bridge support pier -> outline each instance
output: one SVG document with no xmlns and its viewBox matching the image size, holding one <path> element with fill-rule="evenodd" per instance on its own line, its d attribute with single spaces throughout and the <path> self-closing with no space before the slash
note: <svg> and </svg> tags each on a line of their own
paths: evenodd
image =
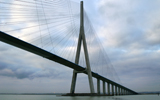
<svg viewBox="0 0 160 100">
<path fill-rule="evenodd" d="M 121 95 L 121 87 L 119 87 L 119 95 Z"/>
<path fill-rule="evenodd" d="M 120 86 L 120 95 L 122 95 L 122 88 Z"/>
<path fill-rule="evenodd" d="M 106 94 L 106 90 L 105 81 L 103 81 L 103 94 Z"/>
<path fill-rule="evenodd" d="M 100 94 L 100 79 L 97 79 L 97 93 Z"/>
<path fill-rule="evenodd" d="M 114 85 L 112 83 L 112 95 L 114 95 Z"/>
<path fill-rule="evenodd" d="M 117 86 L 115 84 L 115 93 L 117 96 Z"/>
<path fill-rule="evenodd" d="M 107 83 L 108 93 L 109 96 L 110 94 L 110 83 Z"/>
<path fill-rule="evenodd" d="M 125 89 L 121 88 L 121 94 L 124 95 L 123 90 Z"/>
<path fill-rule="evenodd" d="M 118 95 L 120 95 L 120 87 L 118 87 Z"/>
<path fill-rule="evenodd" d="M 122 86 L 121 88 L 121 95 L 123 95 L 122 90 L 123 92 Z"/>
<path fill-rule="evenodd" d="M 129 94 L 130 96 L 131 94 L 130 90 L 129 92 L 128 90 Z"/>
</svg>

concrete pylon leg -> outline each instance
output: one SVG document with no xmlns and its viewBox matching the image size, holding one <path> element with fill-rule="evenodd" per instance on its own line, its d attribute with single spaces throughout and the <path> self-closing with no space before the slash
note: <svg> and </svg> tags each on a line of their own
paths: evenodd
<svg viewBox="0 0 160 100">
<path fill-rule="evenodd" d="M 75 92 L 75 88 L 76 84 L 77 74 L 75 70 L 73 70 L 73 73 L 72 80 L 70 93 L 74 94 L 73 93 Z"/>
<path fill-rule="evenodd" d="M 84 32 L 84 24 L 83 20 L 84 22 L 83 17 L 83 1 L 81 1 L 81 7 L 80 8 L 81 10 L 80 14 L 81 12 L 80 17 L 80 33 L 82 37 L 84 50 L 85 57 L 87 69 L 88 76 L 90 88 L 91 93 L 95 93 L 94 88 L 92 77 L 91 69 L 90 64 L 89 57 L 88 53 L 86 40 Z"/>
<path fill-rule="evenodd" d="M 91 69 L 90 64 L 88 52 L 87 47 L 86 38 L 85 40 L 84 26 L 83 11 L 83 1 L 81 1 L 80 8 L 80 30 L 78 42 L 77 50 L 75 62 L 77 65 L 79 62 L 80 53 L 81 47 L 81 43 L 83 40 L 83 44 L 85 56 L 86 63 L 87 69 L 86 67 L 87 71 L 86 69 L 88 76 L 88 77 L 90 88 L 91 93 L 95 93 L 94 88 L 92 77 Z M 73 72 L 72 83 L 70 92 L 73 93 L 74 93 L 75 89 L 76 80 L 77 74 L 75 71 Z"/>
</svg>

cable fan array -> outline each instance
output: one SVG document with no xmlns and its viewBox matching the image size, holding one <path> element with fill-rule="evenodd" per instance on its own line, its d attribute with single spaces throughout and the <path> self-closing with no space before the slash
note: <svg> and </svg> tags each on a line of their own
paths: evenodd
<svg viewBox="0 0 160 100">
<path fill-rule="evenodd" d="M 68 60 L 74 63 L 78 41 L 80 22 L 80 8 L 79 3 L 68 0 L 6 0 L 1 0 L 0 3 L 0 31 L 2 31 L 8 34 L 18 38 L 34 45 L 55 54 Z M 116 73 L 114 68 L 111 63 L 93 27 L 86 12 L 84 10 L 84 27 L 86 38 L 89 56 L 92 71 L 93 71 L 101 75 L 114 81 L 116 81 L 120 82 L 120 81 Z M 82 45 L 79 64 L 83 67 L 86 67 L 86 64 L 84 54 L 83 47 Z"/>
</svg>

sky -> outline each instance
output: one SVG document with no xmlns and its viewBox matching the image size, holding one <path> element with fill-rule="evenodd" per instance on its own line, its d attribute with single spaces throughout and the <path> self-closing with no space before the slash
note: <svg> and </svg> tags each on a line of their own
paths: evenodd
<svg viewBox="0 0 160 100">
<path fill-rule="evenodd" d="M 160 53 L 160 12 L 160 1 L 158 0 L 150 1 L 152 0 L 88 0 L 84 0 L 84 7 L 100 40 L 121 82 L 121 84 L 133 90 L 138 92 L 147 91 L 160 91 Z M 66 93 L 70 91 L 71 80 L 72 76 L 72 70 L 66 67 L 33 54 L 4 43 L 0 42 L 0 93 L 19 93 L 23 92 L 36 93 Z M 82 74 L 78 74 L 78 78 L 76 88 L 76 92 L 89 92 L 89 88 L 87 76 Z M 96 79 L 93 79 L 95 84 L 95 90 L 96 88 Z M 73 0 L 78 2 L 81 0 Z"/>
</svg>

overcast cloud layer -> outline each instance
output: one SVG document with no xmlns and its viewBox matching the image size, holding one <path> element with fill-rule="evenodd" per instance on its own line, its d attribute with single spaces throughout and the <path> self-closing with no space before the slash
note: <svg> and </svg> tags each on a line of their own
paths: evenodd
<svg viewBox="0 0 160 100">
<path fill-rule="evenodd" d="M 91 1 L 89 0 L 84 1 L 86 10 L 88 14 L 103 45 L 123 85 L 128 87 L 136 91 L 160 91 L 160 60 L 160 11 L 160 1 L 158 0 L 150 1 L 152 0 L 95 0 Z M 1 77 L 0 86 L 0 93 L 7 92 L 69 92 L 72 74 L 72 70 L 70 69 L 50 61 L 46 60 L 43 58 L 21 50 L 6 44 L 0 42 L 0 79 Z M 77 83 L 76 91 L 81 92 L 89 92 L 87 77 L 83 75 L 79 75 Z M 95 78 L 94 80 L 95 84 L 96 82 Z M 80 0 L 74 0 L 79 1 Z"/>
<path fill-rule="evenodd" d="M 114 0 L 102 0 L 97 4 L 101 17 L 102 15 L 103 22 L 104 20 L 103 26 L 101 26 L 98 33 L 103 40 L 103 44 L 111 59 L 112 63 L 119 75 L 122 83 L 129 87 L 133 87 L 131 88 L 138 91 L 158 91 L 160 87 L 160 72 L 159 74 L 160 68 L 160 61 L 159 63 L 160 55 L 160 12 L 159 14 L 160 8 L 160 1 L 156 0 L 155 1 L 143 0 L 118 0 L 120 1 Z"/>
</svg>

